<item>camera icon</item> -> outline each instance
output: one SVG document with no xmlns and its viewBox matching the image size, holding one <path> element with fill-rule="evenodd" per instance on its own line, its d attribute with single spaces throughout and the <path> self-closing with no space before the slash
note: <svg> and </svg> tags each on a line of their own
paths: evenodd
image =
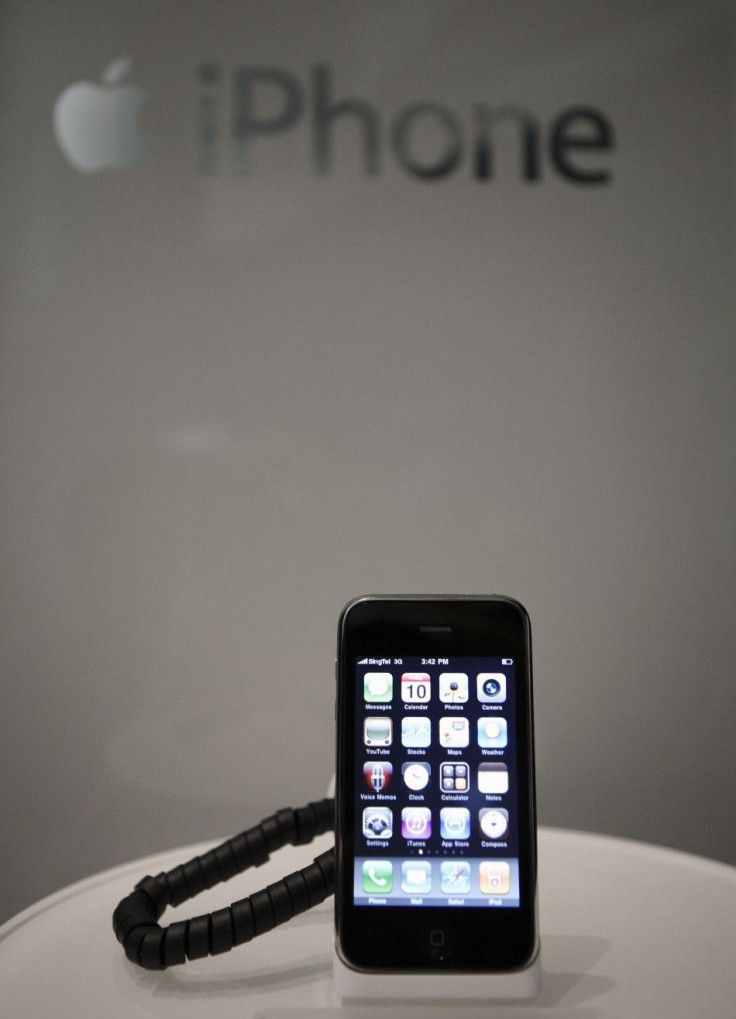
<svg viewBox="0 0 736 1019">
<path fill-rule="evenodd" d="M 477 677 L 477 697 L 480 702 L 489 703 L 503 703 L 506 699 L 506 678 L 504 674 L 498 673 L 480 673 Z"/>
</svg>

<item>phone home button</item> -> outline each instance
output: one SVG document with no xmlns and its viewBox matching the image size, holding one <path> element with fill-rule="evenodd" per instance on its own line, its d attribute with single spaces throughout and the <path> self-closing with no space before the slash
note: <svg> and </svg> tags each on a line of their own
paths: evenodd
<svg viewBox="0 0 736 1019">
<path fill-rule="evenodd" d="M 429 949 L 430 957 L 434 960 L 441 961 L 449 957 L 451 953 L 451 948 L 450 939 L 444 929 L 432 929 L 429 933 Z"/>
</svg>

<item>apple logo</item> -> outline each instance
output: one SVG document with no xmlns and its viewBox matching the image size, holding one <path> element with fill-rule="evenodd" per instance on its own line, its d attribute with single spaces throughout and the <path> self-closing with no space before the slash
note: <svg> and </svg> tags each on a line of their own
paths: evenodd
<svg viewBox="0 0 736 1019">
<path fill-rule="evenodd" d="M 53 110 L 53 128 L 58 145 L 69 163 L 80 172 L 88 174 L 109 168 L 126 169 L 133 167 L 142 159 L 146 147 L 136 122 L 138 109 L 145 98 L 145 92 L 137 86 L 121 83 L 133 65 L 129 57 L 118 57 L 107 66 L 102 75 L 100 85 L 87 81 L 78 82 L 67 87 L 58 97 Z"/>
</svg>

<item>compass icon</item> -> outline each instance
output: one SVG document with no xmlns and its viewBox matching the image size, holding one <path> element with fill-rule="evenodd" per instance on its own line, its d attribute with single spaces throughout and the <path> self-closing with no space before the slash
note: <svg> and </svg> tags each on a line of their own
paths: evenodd
<svg viewBox="0 0 736 1019">
<path fill-rule="evenodd" d="M 507 810 L 500 808 L 489 808 L 480 810 L 479 815 L 480 826 L 483 833 L 487 838 L 494 840 L 500 839 L 506 834 L 509 824 L 509 815 Z"/>
</svg>

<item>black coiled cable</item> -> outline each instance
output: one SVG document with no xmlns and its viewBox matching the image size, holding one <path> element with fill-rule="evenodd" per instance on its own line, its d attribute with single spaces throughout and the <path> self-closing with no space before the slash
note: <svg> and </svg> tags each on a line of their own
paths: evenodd
<svg viewBox="0 0 736 1019">
<path fill-rule="evenodd" d="M 287 844 L 303 845 L 335 827 L 334 799 L 324 799 L 294 810 L 286 808 L 204 854 L 168 872 L 144 877 L 118 905 L 113 914 L 113 929 L 128 959 L 146 969 L 159 970 L 191 960 L 222 953 L 242 944 L 322 902 L 335 891 L 335 856 L 333 848 L 317 857 L 308 866 L 225 908 L 162 928 L 158 921 L 167 906 L 175 906 L 253 866 L 259 866 L 268 861 L 269 855 Z"/>
</svg>

